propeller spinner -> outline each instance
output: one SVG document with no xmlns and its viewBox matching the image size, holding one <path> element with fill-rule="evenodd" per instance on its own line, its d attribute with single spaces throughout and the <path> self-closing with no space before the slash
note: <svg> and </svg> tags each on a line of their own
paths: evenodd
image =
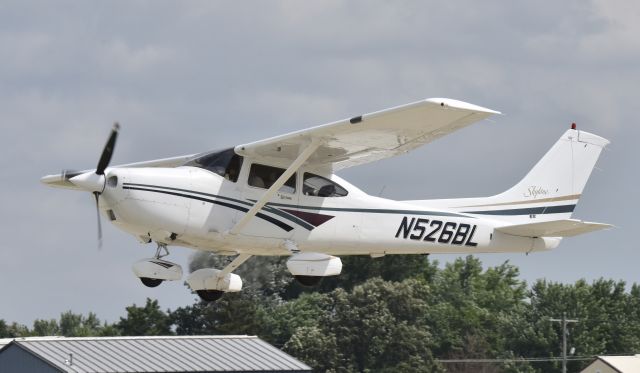
<svg viewBox="0 0 640 373">
<path fill-rule="evenodd" d="M 115 148 L 116 141 L 120 127 L 118 123 L 114 123 L 111 133 L 103 150 L 95 171 L 83 173 L 69 178 L 69 181 L 81 189 L 92 192 L 95 198 L 98 223 L 98 244 L 100 248 L 102 245 L 102 236 L 101 221 L 99 207 L 99 197 L 104 190 L 106 181 L 104 173 L 110 162 Z"/>
</svg>

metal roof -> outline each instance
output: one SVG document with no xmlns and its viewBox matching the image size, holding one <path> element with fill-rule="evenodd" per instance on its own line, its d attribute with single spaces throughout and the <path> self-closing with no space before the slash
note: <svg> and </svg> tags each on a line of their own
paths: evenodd
<svg viewBox="0 0 640 373">
<path fill-rule="evenodd" d="M 61 370 L 68 372 L 94 372 L 98 373 L 117 372 L 213 372 L 224 371 L 257 372 L 310 372 L 312 368 L 254 336 L 163 336 L 161 337 L 100 337 L 66 338 L 55 337 L 34 339 L 28 338 L 14 340 L 12 343 L 23 348 Z M 7 345 L 0 351 L 5 350 L 12 345 Z"/>
<path fill-rule="evenodd" d="M 620 372 L 640 372 L 640 355 L 632 355 L 630 356 L 598 356 L 598 358 L 606 362 L 610 366 Z"/>
</svg>

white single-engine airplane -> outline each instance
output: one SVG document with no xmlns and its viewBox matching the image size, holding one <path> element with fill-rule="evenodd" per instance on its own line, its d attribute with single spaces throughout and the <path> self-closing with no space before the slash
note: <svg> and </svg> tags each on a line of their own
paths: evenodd
<svg viewBox="0 0 640 373">
<path fill-rule="evenodd" d="M 606 224 L 586 222 L 570 218 L 601 151 L 609 142 L 604 138 L 576 129 L 574 124 L 517 185 L 499 195 L 481 198 L 398 201 L 371 196 L 334 174 L 337 170 L 402 154 L 499 112 L 453 99 L 434 98 L 420 101 L 214 152 L 108 167 L 120 127 L 114 126 L 96 169 L 45 176 L 41 182 L 51 186 L 92 192 L 95 196 L 99 220 L 101 211 L 115 225 L 144 243 L 157 242 L 156 256 L 134 263 L 133 271 L 147 287 L 155 287 L 163 281 L 182 279 L 182 268 L 177 264 L 161 259 L 168 254 L 167 246 L 174 245 L 209 251 L 222 255 L 238 255 L 223 269 L 201 268 L 188 276 L 187 283 L 203 300 L 214 301 L 227 292 L 241 291 L 242 279 L 232 272 L 253 255 L 288 255 L 287 268 L 303 285 L 315 285 L 324 277 L 341 274 L 342 264 L 339 255 L 369 255 L 373 257 L 396 254 L 519 252 L 526 253 L 556 248 L 562 238 L 610 227 Z"/>
</svg>

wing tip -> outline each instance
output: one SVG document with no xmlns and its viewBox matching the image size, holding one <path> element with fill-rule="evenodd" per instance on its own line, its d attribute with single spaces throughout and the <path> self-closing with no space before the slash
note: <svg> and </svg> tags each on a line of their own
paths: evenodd
<svg viewBox="0 0 640 373">
<path fill-rule="evenodd" d="M 430 103 L 439 105 L 443 107 L 448 107 L 466 110 L 476 111 L 483 112 L 491 114 L 502 114 L 501 112 L 483 107 L 481 106 L 458 100 L 446 98 L 431 98 L 424 100 Z"/>
</svg>

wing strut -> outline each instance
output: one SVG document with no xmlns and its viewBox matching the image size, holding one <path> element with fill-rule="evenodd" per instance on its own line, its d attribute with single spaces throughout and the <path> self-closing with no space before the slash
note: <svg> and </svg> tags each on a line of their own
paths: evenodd
<svg viewBox="0 0 640 373">
<path fill-rule="evenodd" d="M 232 272 L 236 269 L 252 256 L 253 255 L 245 254 L 239 254 L 234 260 L 225 267 L 222 271 L 218 273 L 218 277 L 220 278 L 224 278 L 224 276 Z"/>
<path fill-rule="evenodd" d="M 264 206 L 284 184 L 304 163 L 316 150 L 320 146 L 321 142 L 318 138 L 313 138 L 309 144 L 305 149 L 293 162 L 265 193 L 229 232 L 231 234 L 238 234 L 246 225 Z"/>
</svg>

